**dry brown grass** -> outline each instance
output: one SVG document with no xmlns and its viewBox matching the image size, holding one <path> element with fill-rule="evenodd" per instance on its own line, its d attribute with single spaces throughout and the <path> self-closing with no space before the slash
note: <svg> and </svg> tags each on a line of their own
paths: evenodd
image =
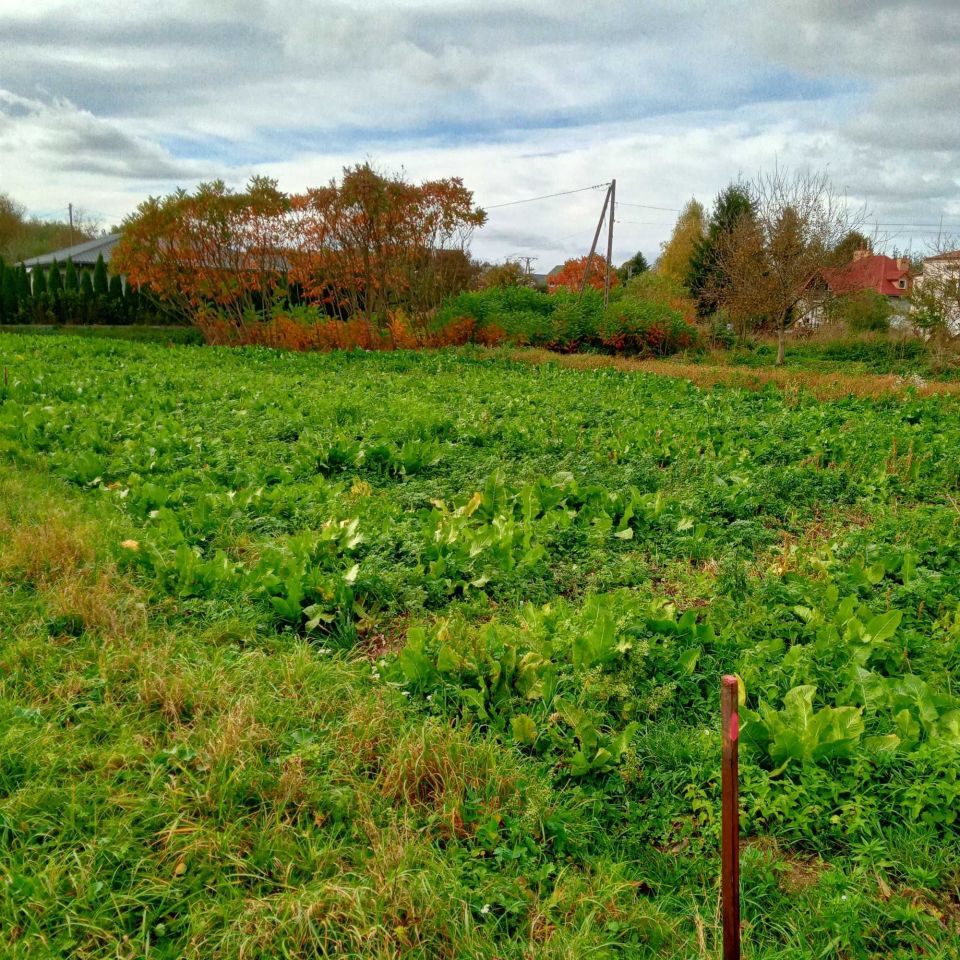
<svg viewBox="0 0 960 960">
<path fill-rule="evenodd" d="M 113 563 L 98 557 L 97 544 L 103 533 L 93 523 L 51 499 L 21 496 L 19 481 L 4 476 L 0 481 L 0 582 L 29 583 L 36 589 L 51 617 L 65 621 L 75 621 L 86 631 L 93 632 L 105 639 L 127 638 L 146 625 L 146 615 L 141 593 L 121 575 Z"/>
<path fill-rule="evenodd" d="M 773 385 L 787 394 L 805 392 L 821 400 L 831 400 L 849 397 L 871 397 L 906 394 L 908 390 L 919 396 L 942 395 L 960 395 L 960 382 L 914 380 L 895 375 L 829 373 L 771 368 L 756 368 L 688 363 L 657 359 L 644 359 L 586 354 L 559 354 L 540 349 L 521 349 L 506 352 L 510 359 L 531 364 L 553 363 L 566 368 L 582 370 L 601 370 L 610 369 L 632 373 L 644 373 L 687 380 L 699 387 L 710 388 L 720 385 L 757 390 Z"/>
</svg>

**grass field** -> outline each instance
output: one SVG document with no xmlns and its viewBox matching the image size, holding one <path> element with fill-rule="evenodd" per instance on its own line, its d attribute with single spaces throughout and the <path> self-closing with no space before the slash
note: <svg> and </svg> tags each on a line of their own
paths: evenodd
<svg viewBox="0 0 960 960">
<path fill-rule="evenodd" d="M 586 370 L 494 352 L 299 355 L 48 336 L 0 340 L 0 671 L 0 955 L 13 957 L 292 958 L 306 957 L 533 958 L 718 956 L 719 675 L 737 671 L 747 692 L 741 772 L 745 957 L 957 957 L 960 923 L 960 398 L 903 384 L 816 395 L 801 379 L 701 387 L 685 379 L 604 367 Z"/>
</svg>

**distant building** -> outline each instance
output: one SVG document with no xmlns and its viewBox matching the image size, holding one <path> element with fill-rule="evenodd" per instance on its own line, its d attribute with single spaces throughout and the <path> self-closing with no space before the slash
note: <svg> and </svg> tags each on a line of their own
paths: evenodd
<svg viewBox="0 0 960 960">
<path fill-rule="evenodd" d="M 823 269 L 817 278 L 809 284 L 806 294 L 799 306 L 803 317 L 802 324 L 809 327 L 818 326 L 826 320 L 825 302 L 831 297 L 842 296 L 870 290 L 885 297 L 901 320 L 909 310 L 909 296 L 912 290 L 913 280 L 909 259 L 873 254 L 868 250 L 856 250 L 851 262 L 844 267 Z"/>
<path fill-rule="evenodd" d="M 96 264 L 98 257 L 102 255 L 105 262 L 108 266 L 112 252 L 120 238 L 120 233 L 101 236 L 91 240 L 23 261 L 23 265 L 30 271 L 36 268 L 47 268 L 55 261 L 62 266 L 70 259 L 77 269 L 92 269 Z"/>
<path fill-rule="evenodd" d="M 949 326 L 955 332 L 960 330 L 960 276 L 960 249 L 939 254 L 923 259 L 922 274 L 915 279 L 918 290 L 929 284 L 936 284 L 939 289 L 937 297 L 942 302 Z"/>
<path fill-rule="evenodd" d="M 909 259 L 872 254 L 867 250 L 857 250 L 850 264 L 844 267 L 822 270 L 822 276 L 828 290 L 836 296 L 867 290 L 872 290 L 888 298 L 895 309 L 899 309 L 909 296 L 912 288 L 912 277 Z"/>
</svg>

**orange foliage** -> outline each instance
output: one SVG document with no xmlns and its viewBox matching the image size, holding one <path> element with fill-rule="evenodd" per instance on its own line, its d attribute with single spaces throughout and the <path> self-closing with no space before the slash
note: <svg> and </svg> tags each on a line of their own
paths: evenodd
<svg viewBox="0 0 960 960">
<path fill-rule="evenodd" d="M 252 309 L 269 309 L 284 273 L 284 225 L 290 201 L 276 186 L 276 181 L 255 176 L 243 193 L 236 193 L 218 181 L 201 185 L 193 195 L 182 190 L 163 198 L 151 198 L 140 205 L 136 214 L 124 221 L 121 238 L 112 255 L 112 268 L 126 275 L 129 284 L 150 289 L 159 299 L 175 305 L 188 314 L 211 304 L 238 317 Z"/>
<path fill-rule="evenodd" d="M 342 180 L 291 198 L 277 189 L 276 181 L 255 177 L 243 193 L 232 192 L 220 181 L 202 185 L 192 194 L 181 191 L 167 197 L 148 199 L 124 224 L 121 239 L 114 252 L 114 264 L 134 286 L 149 288 L 160 300 L 170 302 L 192 317 L 213 306 L 241 326 L 253 314 L 270 317 L 274 305 L 288 297 L 288 280 L 299 287 L 309 302 L 342 319 L 362 313 L 384 324 L 391 312 L 401 307 L 414 317 L 423 318 L 447 296 L 468 286 L 474 271 L 465 250 L 473 230 L 487 219 L 459 178 L 411 184 L 401 178 L 383 176 L 366 164 L 344 170 Z"/>
<path fill-rule="evenodd" d="M 548 292 L 552 293 L 559 289 L 564 288 L 574 292 L 578 292 L 583 282 L 584 274 L 587 269 L 588 257 L 569 259 L 562 266 L 561 270 L 555 274 L 548 276 L 547 281 Z M 597 290 L 603 290 L 607 268 L 607 260 L 595 253 L 588 269 L 587 284 Z M 611 287 L 618 285 L 619 279 L 615 270 L 611 270 Z"/>
<path fill-rule="evenodd" d="M 504 343 L 506 332 L 493 325 L 478 330 L 474 318 L 460 318 L 435 331 L 418 330 L 400 313 L 393 314 L 383 330 L 376 326 L 366 317 L 358 315 L 345 320 L 333 318 L 307 323 L 284 314 L 277 314 L 269 322 L 235 323 L 212 311 L 204 311 L 198 316 L 197 324 L 208 344 L 226 346 L 260 346 L 298 351 L 325 351 L 358 349 L 376 351 L 449 347 L 475 343 L 490 347 Z"/>
</svg>

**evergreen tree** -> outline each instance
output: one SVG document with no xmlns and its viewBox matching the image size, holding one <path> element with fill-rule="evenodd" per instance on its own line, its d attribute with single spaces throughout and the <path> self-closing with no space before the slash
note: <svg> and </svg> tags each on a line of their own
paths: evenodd
<svg viewBox="0 0 960 960">
<path fill-rule="evenodd" d="M 642 252 L 638 251 L 635 255 L 621 265 L 617 271 L 619 277 L 622 283 L 625 283 L 634 276 L 649 270 L 649 264 Z"/>
<path fill-rule="evenodd" d="M 707 223 L 705 209 L 697 200 L 691 199 L 682 210 L 675 225 L 670 240 L 661 245 L 661 253 L 656 266 L 658 273 L 682 284 L 686 282 L 690 262 L 695 245 L 707 233 Z"/>
<path fill-rule="evenodd" d="M 47 277 L 47 291 L 55 297 L 63 290 L 63 280 L 59 266 L 55 259 L 51 264 Z"/>
<path fill-rule="evenodd" d="M 744 184 L 737 182 L 727 186 L 717 196 L 706 234 L 695 243 L 685 280 L 686 284 L 697 304 L 697 312 L 700 317 L 707 317 L 718 310 L 718 292 L 727 284 L 719 263 L 719 251 L 743 217 L 755 217 L 755 205 L 748 189 Z"/>
<path fill-rule="evenodd" d="M 32 298 L 32 292 L 30 280 L 30 276 L 25 266 L 21 264 L 17 270 L 17 288 L 21 311 L 26 310 Z"/>
<path fill-rule="evenodd" d="M 2 312 L 4 322 L 11 323 L 15 322 L 19 308 L 16 275 L 16 271 L 11 267 L 4 266 L 2 279 L 0 283 L 0 299 L 2 299 Z"/>
<path fill-rule="evenodd" d="M 46 275 L 42 269 L 38 267 L 32 271 L 32 284 L 34 300 L 39 300 L 41 296 L 45 295 L 47 291 Z"/>
<path fill-rule="evenodd" d="M 4 282 L 6 271 L 5 263 L 2 257 L 0 257 L 0 323 L 6 322 L 6 316 L 5 303 L 3 295 Z"/>
<path fill-rule="evenodd" d="M 64 276 L 64 290 L 76 292 L 79 291 L 79 281 L 76 269 L 74 264 L 72 258 L 68 258 L 66 265 Z"/>
<path fill-rule="evenodd" d="M 83 298 L 87 303 L 94 299 L 94 289 L 91 275 L 89 271 L 83 271 L 80 280 L 80 291 Z"/>
<path fill-rule="evenodd" d="M 109 284 L 109 297 L 119 300 L 122 300 L 124 295 L 122 279 L 119 275 L 114 275 L 110 277 Z"/>
<path fill-rule="evenodd" d="M 838 267 L 846 266 L 852 262 L 856 253 L 861 250 L 873 253 L 871 240 L 859 230 L 851 230 L 837 246 L 834 251 L 833 262 Z"/>
<path fill-rule="evenodd" d="M 105 297 L 108 293 L 108 276 L 104 260 L 102 254 L 99 254 L 94 268 L 93 279 L 93 290 L 96 295 Z"/>
</svg>

